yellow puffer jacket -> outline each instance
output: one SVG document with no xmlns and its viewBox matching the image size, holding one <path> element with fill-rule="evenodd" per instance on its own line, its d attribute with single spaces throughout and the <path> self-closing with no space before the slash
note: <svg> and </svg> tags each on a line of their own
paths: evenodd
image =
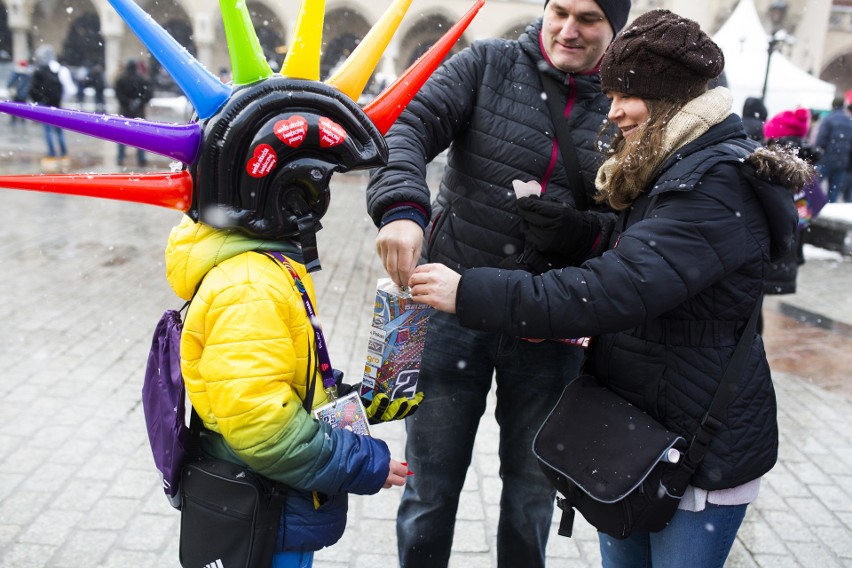
<svg viewBox="0 0 852 568">
<path fill-rule="evenodd" d="M 380 489 L 388 473 L 389 454 L 385 443 L 336 429 L 312 418 L 303 407 L 308 380 L 315 380 L 313 408 L 328 401 L 315 362 L 309 366 L 309 354 L 314 353 L 314 334 L 301 296 L 285 266 L 255 250 L 279 250 L 286 256 L 298 251 L 292 244 L 257 241 L 232 231 L 220 231 L 186 218 L 172 230 L 166 252 L 167 279 L 175 292 L 183 299 L 193 299 L 186 315 L 181 342 L 181 366 L 189 398 L 207 430 L 220 434 L 226 445 L 213 451 L 226 459 L 237 458 L 265 476 L 299 489 L 336 493 L 342 492 L 373 493 Z M 301 263 L 290 262 L 300 277 L 312 301 L 316 305 L 312 280 Z M 311 366 L 315 376 L 307 377 Z"/>
</svg>

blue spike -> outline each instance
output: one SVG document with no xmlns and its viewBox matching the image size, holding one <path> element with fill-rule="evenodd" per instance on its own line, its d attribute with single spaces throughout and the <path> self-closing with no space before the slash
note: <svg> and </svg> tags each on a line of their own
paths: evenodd
<svg viewBox="0 0 852 568">
<path fill-rule="evenodd" d="M 218 77 L 211 73 L 147 13 L 131 0 L 107 0 L 135 34 L 170 74 L 194 107 L 200 119 L 207 119 L 218 111 L 231 95 L 232 87 L 221 82 Z"/>
</svg>

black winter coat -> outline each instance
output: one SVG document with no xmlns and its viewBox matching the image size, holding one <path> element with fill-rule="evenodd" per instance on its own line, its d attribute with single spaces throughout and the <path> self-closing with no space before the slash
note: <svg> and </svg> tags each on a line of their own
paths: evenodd
<svg viewBox="0 0 852 568">
<path fill-rule="evenodd" d="M 61 107 L 63 92 L 63 88 L 57 72 L 53 71 L 48 63 L 38 65 L 32 75 L 29 86 L 29 96 L 35 104 L 44 106 Z"/>
<path fill-rule="evenodd" d="M 547 180 L 543 192 L 567 203 L 575 203 L 560 154 L 554 152 L 554 128 L 543 91 L 538 64 L 565 85 L 565 104 L 572 105 L 567 121 L 586 183 L 586 195 L 594 195 L 594 177 L 603 157 L 595 148 L 598 132 L 609 109 L 609 101 L 601 92 L 598 73 L 567 76 L 545 62 L 539 43 L 540 19 L 515 41 L 496 39 L 478 41 L 449 60 L 431 76 L 387 134 L 389 165 L 373 171 L 367 191 L 368 211 L 378 227 L 400 207 L 415 207 L 431 220 L 423 252 L 425 259 L 457 268 L 499 265 L 504 258 L 517 255 L 524 249 L 512 180 Z M 449 146 L 448 161 L 434 205 L 425 178 L 427 164 Z M 550 167 L 554 154 L 558 163 Z"/>
<path fill-rule="evenodd" d="M 131 118 L 145 118 L 147 104 L 149 103 L 153 96 L 153 88 L 149 80 L 135 71 L 131 71 L 125 70 L 117 80 L 114 87 L 116 98 L 119 104 L 119 115 Z"/>
<path fill-rule="evenodd" d="M 739 117 L 732 115 L 683 148 L 665 164 L 657 182 L 619 217 L 613 248 L 579 267 L 551 271 L 539 276 L 492 269 L 475 269 L 464 272 L 457 300 L 457 312 L 463 326 L 541 338 L 593 336 L 589 368 L 598 379 L 679 434 L 690 440 L 706 410 L 747 320 L 762 296 L 768 260 L 786 253 L 792 244 L 797 218 L 791 191 L 777 184 L 782 158 L 764 149 L 751 155 L 757 144 L 747 139 Z M 691 484 L 710 491 L 738 486 L 765 474 L 776 462 L 778 438 L 774 391 L 761 337 L 756 334 L 737 395 Z M 753 166 L 759 155 L 774 175 L 762 177 Z"/>
</svg>

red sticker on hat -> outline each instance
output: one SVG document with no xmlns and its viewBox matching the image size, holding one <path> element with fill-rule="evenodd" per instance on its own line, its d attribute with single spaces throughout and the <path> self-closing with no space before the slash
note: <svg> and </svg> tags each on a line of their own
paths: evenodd
<svg viewBox="0 0 852 568">
<path fill-rule="evenodd" d="M 344 142 L 347 136 L 345 129 L 333 121 L 325 117 L 319 117 L 320 143 L 320 147 L 325 148 L 336 146 Z"/>
<path fill-rule="evenodd" d="M 284 143 L 292 148 L 296 148 L 305 140 L 308 128 L 308 124 L 306 119 L 299 115 L 295 115 L 287 119 L 276 122 L 274 128 L 275 135 Z"/>
<path fill-rule="evenodd" d="M 246 168 L 248 174 L 255 178 L 260 178 L 269 174 L 277 166 L 277 156 L 273 148 L 267 144 L 260 144 L 255 148 L 253 157 L 248 162 Z"/>
</svg>

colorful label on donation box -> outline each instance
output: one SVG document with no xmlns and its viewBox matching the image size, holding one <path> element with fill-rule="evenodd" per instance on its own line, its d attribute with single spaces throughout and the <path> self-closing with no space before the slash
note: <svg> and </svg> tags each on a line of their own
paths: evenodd
<svg viewBox="0 0 852 568">
<path fill-rule="evenodd" d="M 366 361 L 360 395 L 367 400 L 372 400 L 375 393 L 386 393 L 391 400 L 401 397 L 414 397 L 421 364 L 421 358 L 426 339 L 427 321 L 434 310 L 430 306 L 414 301 L 408 292 L 402 290 L 388 278 L 378 280 L 372 324 L 370 331 Z"/>
</svg>

